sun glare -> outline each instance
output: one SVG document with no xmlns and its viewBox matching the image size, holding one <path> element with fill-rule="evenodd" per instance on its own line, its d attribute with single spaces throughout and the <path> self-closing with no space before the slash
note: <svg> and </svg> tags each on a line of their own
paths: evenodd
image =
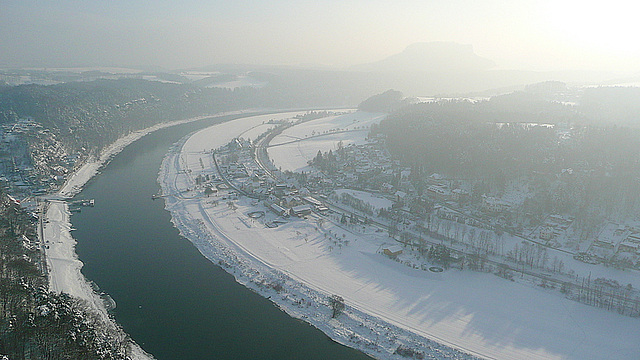
<svg viewBox="0 0 640 360">
<path fill-rule="evenodd" d="M 637 18 L 640 8 L 640 4 L 629 1 L 612 0 L 614 1 L 557 1 L 549 3 L 549 11 L 550 19 L 555 35 L 560 39 L 587 50 L 610 53 L 612 55 L 635 54 L 640 53 L 640 46 L 637 39 L 640 28 Z"/>
</svg>

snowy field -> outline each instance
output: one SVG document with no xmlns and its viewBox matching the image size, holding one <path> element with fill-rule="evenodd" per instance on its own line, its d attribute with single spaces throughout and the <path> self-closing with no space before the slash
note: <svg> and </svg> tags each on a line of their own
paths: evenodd
<svg viewBox="0 0 640 360">
<path fill-rule="evenodd" d="M 380 122 L 387 115 L 379 113 L 371 113 L 359 111 L 337 116 L 331 116 L 310 121 L 294 126 L 285 130 L 271 141 L 270 145 L 276 145 L 298 139 L 303 139 L 309 137 L 337 131 L 345 131 L 369 128 L 372 124 Z M 352 110 L 342 110 L 345 111 L 354 111 Z"/>
<path fill-rule="evenodd" d="M 360 111 L 338 116 L 332 116 L 310 121 L 288 128 L 272 140 L 267 150 L 270 158 L 273 159 L 275 165 L 283 170 L 299 172 L 309 170 L 308 161 L 315 157 L 318 151 L 326 152 L 337 149 L 339 141 L 343 146 L 364 144 L 370 127 L 374 123 L 379 123 L 386 115 L 378 113 L 358 112 Z"/>
<path fill-rule="evenodd" d="M 185 151 L 194 153 L 212 150 L 228 143 L 234 138 L 243 137 L 246 139 L 251 138 L 253 139 L 259 135 L 259 130 L 266 131 L 273 124 L 267 124 L 270 120 L 277 121 L 291 119 L 298 115 L 303 115 L 307 111 L 296 111 L 292 112 L 288 112 L 247 117 L 223 123 L 195 133 L 192 137 L 190 141 L 185 147 Z M 200 146 L 192 145 L 196 144 Z"/>
<path fill-rule="evenodd" d="M 238 135 L 238 138 L 241 138 L 254 141 L 257 137 L 275 127 L 277 125 L 267 123 L 263 124 L 256 125 L 244 131 Z"/>
<path fill-rule="evenodd" d="M 243 87 L 262 88 L 267 85 L 267 82 L 262 81 L 247 75 L 239 75 L 236 80 L 211 84 L 206 87 L 224 88 L 233 89 Z"/>
<path fill-rule="evenodd" d="M 212 159 L 205 152 L 223 145 L 248 128 L 262 123 L 260 118 L 249 118 L 213 126 L 183 140 L 163 161 L 159 179 L 172 220 L 181 233 L 195 244 L 203 255 L 224 267 L 242 283 L 276 302 L 286 312 L 311 323 L 338 341 L 360 349 L 378 358 L 403 358 L 392 354 L 398 343 L 413 347 L 436 359 L 466 359 L 472 356 L 452 350 L 448 346 L 482 357 L 500 359 L 637 359 L 640 349 L 638 320 L 565 299 L 556 292 L 509 281 L 490 274 L 467 271 L 449 270 L 438 274 L 408 267 L 379 254 L 382 248 L 395 244 L 385 234 L 342 227 L 336 219 L 312 215 L 306 220 L 293 218 L 274 229 L 265 228 L 264 223 L 275 219 L 262 205 L 241 198 L 233 209 L 222 201 L 218 204 L 194 189 L 194 178 L 201 173 L 214 173 Z M 334 294 L 344 297 L 348 309 L 337 319 L 332 319 L 325 299 Z M 286 136 L 302 138 L 316 130 L 334 128 L 333 123 L 324 127 L 319 120 L 309 122 L 306 131 L 293 128 Z M 255 209 L 267 212 L 263 219 L 253 220 L 246 215 Z M 285 288 L 277 293 L 269 284 L 280 284 Z M 200 159 L 207 159 L 202 168 Z"/>
<path fill-rule="evenodd" d="M 211 77 L 220 75 L 222 73 L 218 71 L 185 71 L 180 73 L 180 75 L 186 78 L 191 81 L 196 81 Z"/>
<path fill-rule="evenodd" d="M 273 159 L 275 166 L 280 168 L 284 171 L 287 170 L 297 172 L 308 171 L 311 169 L 307 162 L 312 159 L 317 155 L 318 151 L 327 152 L 330 150 L 336 151 L 339 142 L 342 141 L 344 147 L 350 144 L 358 144 L 363 143 L 368 131 L 367 129 L 362 131 L 358 131 L 329 134 L 287 143 L 267 148 L 270 159 Z M 355 141 L 351 138 L 357 133 L 362 139 L 362 141 Z"/>
<path fill-rule="evenodd" d="M 334 191 L 337 196 L 339 196 L 342 194 L 348 194 L 356 198 L 361 200 L 365 203 L 370 204 L 375 210 L 386 209 L 391 208 L 394 202 L 390 200 L 381 196 L 375 195 L 371 193 L 363 191 L 347 189 L 338 189 Z"/>
</svg>

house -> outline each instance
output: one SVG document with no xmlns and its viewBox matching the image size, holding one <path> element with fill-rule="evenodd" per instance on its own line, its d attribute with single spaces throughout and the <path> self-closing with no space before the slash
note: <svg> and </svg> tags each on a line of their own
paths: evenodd
<svg viewBox="0 0 640 360">
<path fill-rule="evenodd" d="M 268 194 L 268 189 L 267 189 L 263 187 L 259 187 L 259 188 L 253 190 L 253 193 L 261 198 L 266 198 Z"/>
<path fill-rule="evenodd" d="M 288 211 L 282 207 L 276 204 L 272 204 L 269 208 L 270 210 L 280 216 L 288 216 Z"/>
<path fill-rule="evenodd" d="M 466 190 L 460 189 L 459 188 L 451 191 L 452 198 L 454 201 L 463 202 L 467 201 L 469 199 L 470 195 Z"/>
<path fill-rule="evenodd" d="M 262 181 L 260 177 L 260 176 L 255 173 L 254 173 L 252 177 L 251 176 L 251 181 L 253 186 L 256 187 L 260 186 Z"/>
<path fill-rule="evenodd" d="M 391 258 L 398 258 L 396 257 L 403 253 L 403 249 L 398 246 L 391 246 L 387 248 L 384 248 L 383 250 L 383 254 Z"/>
<path fill-rule="evenodd" d="M 300 206 L 295 206 L 291 208 L 291 211 L 293 215 L 300 217 L 311 214 L 312 210 L 311 206 L 309 205 L 298 205 Z"/>
<path fill-rule="evenodd" d="M 288 187 L 287 184 L 281 183 L 277 184 L 276 184 L 273 189 L 273 193 L 278 196 L 283 196 L 285 193 Z"/>
<path fill-rule="evenodd" d="M 448 183 L 449 182 L 445 176 L 441 174 L 436 173 L 432 173 L 427 179 L 427 183 L 430 185 L 442 186 Z"/>
<path fill-rule="evenodd" d="M 434 198 L 442 200 L 449 200 L 452 196 L 452 192 L 444 185 L 431 185 L 427 187 L 427 195 Z"/>
<path fill-rule="evenodd" d="M 312 205 L 317 208 L 318 207 L 322 206 L 323 204 L 322 202 L 310 196 L 305 196 L 307 197 L 303 197 L 303 200 L 309 204 Z"/>
<path fill-rule="evenodd" d="M 598 239 L 593 242 L 593 246 L 594 246 L 605 249 L 614 249 L 615 245 L 612 239 L 604 237 L 599 237 Z"/>
<path fill-rule="evenodd" d="M 553 228 L 549 226 L 544 226 L 546 227 L 542 227 L 540 230 L 539 238 L 545 240 L 550 240 L 553 238 L 554 234 L 554 230 Z"/>
<path fill-rule="evenodd" d="M 288 196 L 283 196 L 281 199 L 280 204 L 285 207 L 293 207 L 301 204 L 300 198 L 296 196 L 286 195 Z"/>
<path fill-rule="evenodd" d="M 390 184 L 386 182 L 381 185 L 381 191 L 384 192 L 390 193 L 392 192 L 394 188 L 393 185 Z"/>
<path fill-rule="evenodd" d="M 640 243 L 640 233 L 635 231 L 633 231 L 628 235 L 627 240 L 633 242 Z"/>
<path fill-rule="evenodd" d="M 204 190 L 204 194 L 208 196 L 207 197 L 211 195 L 216 195 L 218 194 L 218 190 L 216 187 L 212 186 L 206 186 Z"/>
<path fill-rule="evenodd" d="M 634 242 L 628 241 L 624 241 L 618 245 L 618 252 L 626 252 L 634 254 L 638 252 L 640 249 L 640 244 Z"/>
<path fill-rule="evenodd" d="M 487 212 L 498 213 L 507 211 L 511 208 L 511 204 L 507 202 L 497 198 L 483 195 L 482 209 Z"/>
<path fill-rule="evenodd" d="M 632 232 L 628 237 L 619 244 L 618 248 L 618 252 L 626 252 L 640 255 L 640 234 L 636 232 Z"/>
<path fill-rule="evenodd" d="M 402 191 L 396 191 L 394 195 L 396 196 L 396 201 L 401 202 L 399 201 L 404 201 L 407 195 L 407 193 Z"/>
</svg>

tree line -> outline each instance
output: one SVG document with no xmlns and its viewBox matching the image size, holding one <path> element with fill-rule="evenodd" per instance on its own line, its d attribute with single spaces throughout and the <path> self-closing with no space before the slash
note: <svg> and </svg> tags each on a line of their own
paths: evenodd
<svg viewBox="0 0 640 360">
<path fill-rule="evenodd" d="M 522 211 L 534 216 L 551 213 L 567 213 L 576 217 L 576 221 L 587 229 L 601 217 L 625 217 L 640 211 L 640 201 L 636 195 L 640 190 L 640 152 L 640 129 L 592 122 L 601 115 L 584 113 L 589 107 L 575 107 L 537 99 L 531 94 L 515 94 L 473 103 L 468 101 L 445 101 L 410 105 L 395 111 L 377 127 L 372 127 L 372 132 L 385 134 L 389 152 L 404 164 L 412 168 L 411 181 L 416 189 L 423 192 L 429 184 L 425 178 L 433 173 L 445 174 L 448 178 L 468 181 L 473 187 L 473 194 L 476 198 L 485 193 L 500 196 L 512 182 L 527 183 L 533 195 L 524 202 Z M 528 102 L 521 98 L 526 95 L 535 98 Z"/>
</svg>

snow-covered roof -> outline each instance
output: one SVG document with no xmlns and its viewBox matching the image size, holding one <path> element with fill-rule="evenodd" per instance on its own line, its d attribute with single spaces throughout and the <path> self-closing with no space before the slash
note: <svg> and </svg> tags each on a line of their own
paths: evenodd
<svg viewBox="0 0 640 360">
<path fill-rule="evenodd" d="M 400 198 L 404 199 L 407 195 L 407 193 L 402 191 L 396 191 L 394 195 Z"/>
</svg>

